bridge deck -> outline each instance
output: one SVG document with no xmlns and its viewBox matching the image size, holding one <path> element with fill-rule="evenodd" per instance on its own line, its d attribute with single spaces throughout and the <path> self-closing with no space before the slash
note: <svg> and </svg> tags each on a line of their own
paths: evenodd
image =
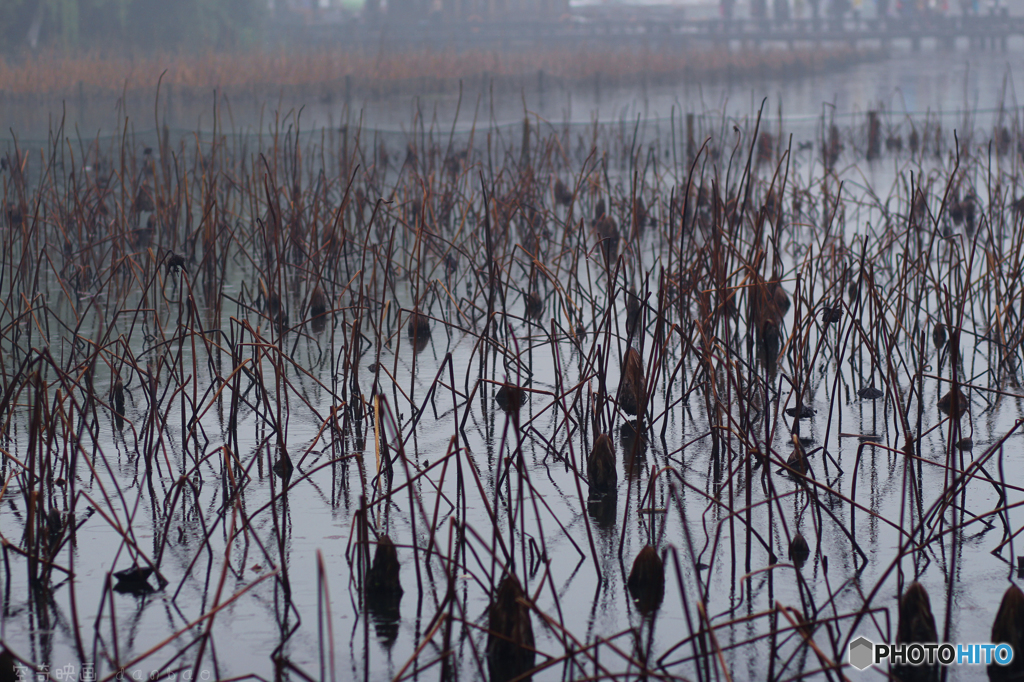
<svg viewBox="0 0 1024 682">
<path fill-rule="evenodd" d="M 319 25 L 302 29 L 312 41 L 375 49 L 408 47 L 509 49 L 556 45 L 567 47 L 622 47 L 675 48 L 740 43 L 754 46 L 777 43 L 791 46 L 810 43 L 843 43 L 851 45 L 887 45 L 894 41 L 908 41 L 917 48 L 926 39 L 944 47 L 953 46 L 958 40 L 1005 49 L 1007 38 L 1024 36 L 1024 17 L 1006 15 L 954 16 L 928 15 L 897 18 L 862 18 L 856 17 L 780 20 L 728 19 L 689 19 L 684 11 L 646 13 L 643 8 L 633 7 L 628 12 L 588 9 L 551 21 L 482 22 L 470 21 L 447 21 L 439 17 L 415 21 L 382 20 L 374 24 L 358 22 Z"/>
</svg>

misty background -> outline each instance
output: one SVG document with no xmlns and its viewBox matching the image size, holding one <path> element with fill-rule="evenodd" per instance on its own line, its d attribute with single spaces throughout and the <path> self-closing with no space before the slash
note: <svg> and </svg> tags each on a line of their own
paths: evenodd
<svg viewBox="0 0 1024 682">
<path fill-rule="evenodd" d="M 1012 55 L 1024 48 L 1023 0 L 689 0 L 685 2 L 620 2 L 585 0 L 99 0 L 8 0 L 0 3 L 0 118 L 5 122 L 2 137 L 43 140 L 59 124 L 109 134 L 123 127 L 117 117 L 128 115 L 138 131 L 155 127 L 154 102 L 158 102 L 160 123 L 181 130 L 211 130 L 216 102 L 227 124 L 255 131 L 268 124 L 274 111 L 302 110 L 304 125 L 329 128 L 345 122 L 399 130 L 416 116 L 433 115 L 440 121 L 455 119 L 464 103 L 460 125 L 471 127 L 476 116 L 507 123 L 520 121 L 526 109 L 548 120 L 584 124 L 591 120 L 671 119 L 674 111 L 719 111 L 752 116 L 764 96 L 782 100 L 787 124 L 809 137 L 826 104 L 840 117 L 869 109 L 951 116 L 1012 95 Z M 979 40 L 990 26 L 1011 26 L 1008 40 Z M 919 31 L 924 44 L 914 45 L 911 31 Z"/>
<path fill-rule="evenodd" d="M 0 54 L 10 60 L 38 50 L 59 50 L 63 53 L 96 50 L 105 54 L 193 50 L 199 48 L 222 50 L 253 50 L 284 44 L 293 49 L 353 38 L 351 28 L 427 28 L 438 23 L 507 24 L 561 24 L 605 18 L 634 22 L 657 21 L 669 16 L 698 20 L 727 16 L 736 19 L 801 19 L 813 17 L 890 18 L 890 27 L 923 16 L 980 16 L 1005 11 L 1012 15 L 1024 14 L 1024 0 L 755 0 L 689 0 L 685 2 L 597 2 L 590 0 L 386 0 L 126 0 L 6 0 L 0 4 Z M 401 31 L 389 38 L 417 37 Z"/>
<path fill-rule="evenodd" d="M 93 49 L 167 50 L 203 46 L 216 46 L 224 48 L 255 47 L 265 28 L 265 23 L 271 13 L 266 0 L 117 0 L 5 0 L 0 6 L 0 49 L 7 55 L 15 54 L 22 48 L 56 48 L 64 50 Z"/>
</svg>

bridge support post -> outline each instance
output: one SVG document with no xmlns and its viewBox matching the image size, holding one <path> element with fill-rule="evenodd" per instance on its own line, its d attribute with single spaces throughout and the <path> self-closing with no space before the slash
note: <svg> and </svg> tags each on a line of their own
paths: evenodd
<svg viewBox="0 0 1024 682">
<path fill-rule="evenodd" d="M 687 153 L 688 165 L 692 165 L 696 155 L 695 131 L 694 127 L 695 119 L 695 114 L 691 112 L 686 114 L 687 142 Z"/>
<path fill-rule="evenodd" d="M 878 111 L 872 110 L 868 112 L 868 137 L 867 160 L 872 161 L 878 159 L 880 155 L 881 145 L 881 125 Z"/>
</svg>

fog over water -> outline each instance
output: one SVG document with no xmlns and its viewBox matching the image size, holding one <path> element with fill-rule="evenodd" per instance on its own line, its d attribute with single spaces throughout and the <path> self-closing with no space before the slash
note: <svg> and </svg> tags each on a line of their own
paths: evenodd
<svg viewBox="0 0 1024 682">
<path fill-rule="evenodd" d="M 956 52 L 895 50 L 888 58 L 871 59 L 836 72 L 758 82 L 745 78 L 681 78 L 670 84 L 648 84 L 641 77 L 626 85 L 598 77 L 576 82 L 529 74 L 522 77 L 472 82 L 464 87 L 455 130 L 467 130 L 476 124 L 515 124 L 522 120 L 524 102 L 530 113 L 553 125 L 641 119 L 647 123 L 689 113 L 712 113 L 742 120 L 754 116 L 764 98 L 768 98 L 769 119 L 774 125 L 781 110 L 786 131 L 808 140 L 823 114 L 843 121 L 874 108 L 886 112 L 886 125 L 897 126 L 909 116 L 939 116 L 948 127 L 969 120 L 982 125 L 1002 109 L 1009 113 L 1018 107 L 1015 66 L 1024 54 L 1024 46 L 1012 40 L 1009 52 L 989 51 Z M 406 84 L 398 95 L 351 91 L 346 94 L 344 85 L 326 89 L 332 102 L 328 104 L 322 87 L 307 95 L 293 88 L 268 97 L 219 89 L 221 130 L 257 133 L 261 122 L 266 131 L 276 115 L 301 112 L 300 124 L 307 130 L 362 122 L 364 128 L 395 132 L 408 130 L 417 113 L 444 128 L 450 128 L 460 101 L 458 83 L 448 83 L 442 92 L 415 93 L 415 84 Z M 6 123 L 3 135 L 10 141 L 11 131 L 21 140 L 41 140 L 66 117 L 65 125 L 83 135 L 109 135 L 121 125 L 117 99 L 87 97 L 43 98 L 36 99 L 0 98 L 0 115 Z M 206 98 L 184 101 L 165 85 L 160 120 L 176 130 L 210 132 L 213 127 L 213 91 Z M 153 92 L 130 97 L 127 113 L 130 127 L 136 134 L 153 132 Z"/>
</svg>

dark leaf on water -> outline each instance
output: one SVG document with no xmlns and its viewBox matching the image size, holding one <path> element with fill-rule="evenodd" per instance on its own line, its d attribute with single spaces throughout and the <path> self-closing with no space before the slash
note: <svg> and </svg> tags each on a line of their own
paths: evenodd
<svg viewBox="0 0 1024 682">
<path fill-rule="evenodd" d="M 800 405 L 796 407 L 786 408 L 785 413 L 791 417 L 798 417 L 804 419 L 813 417 L 816 413 L 815 409 L 806 405 Z"/>
<path fill-rule="evenodd" d="M 287 483 L 293 473 L 294 467 L 287 453 L 282 452 L 280 457 L 273 466 L 273 472 Z"/>
<path fill-rule="evenodd" d="M 810 556 L 810 549 L 806 540 L 800 532 L 797 532 L 789 544 L 789 557 L 798 568 L 802 566 Z"/>
<path fill-rule="evenodd" d="M 495 401 L 500 408 L 507 413 L 518 412 L 520 407 L 524 405 L 527 401 L 527 392 L 520 387 L 506 381 L 495 394 Z"/>
<path fill-rule="evenodd" d="M 186 259 L 180 254 L 171 253 L 167 256 L 166 263 L 166 271 L 169 273 L 175 273 L 186 269 Z"/>
<path fill-rule="evenodd" d="M 858 390 L 857 394 L 861 399 L 870 400 L 875 400 L 884 396 L 884 392 L 872 386 L 868 386 Z"/>
<path fill-rule="evenodd" d="M 825 306 L 822 310 L 821 315 L 821 320 L 823 324 L 827 325 L 840 322 L 842 318 L 842 310 L 840 306 L 832 307 Z"/>
<path fill-rule="evenodd" d="M 958 418 L 964 414 L 969 409 L 969 401 L 963 392 L 957 388 L 955 392 L 952 389 L 940 398 L 937 404 L 938 408 L 941 412 L 954 418 Z"/>
<path fill-rule="evenodd" d="M 132 594 L 138 596 L 149 594 L 155 591 L 148 581 L 154 570 L 151 566 L 141 567 L 136 565 L 130 568 L 119 571 L 113 574 L 117 582 L 114 587 L 114 591 L 124 594 Z"/>
</svg>

